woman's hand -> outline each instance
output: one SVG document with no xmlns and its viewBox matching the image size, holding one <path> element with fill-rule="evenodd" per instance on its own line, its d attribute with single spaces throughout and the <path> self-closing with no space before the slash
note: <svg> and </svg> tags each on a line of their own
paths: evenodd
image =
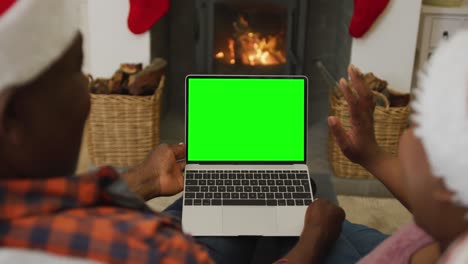
<svg viewBox="0 0 468 264">
<path fill-rule="evenodd" d="M 346 132 L 340 121 L 337 117 L 332 116 L 328 118 L 329 127 L 335 137 L 337 142 L 345 156 L 351 161 L 361 165 L 384 184 L 400 201 L 404 205 L 409 209 L 408 199 L 406 191 L 404 175 L 398 158 L 391 155 L 379 147 L 376 141 L 374 130 L 374 122 L 373 115 L 375 107 L 375 99 L 374 95 L 364 82 L 362 73 L 354 66 L 350 66 L 348 70 L 354 89 L 350 88 L 344 79 L 340 81 L 340 88 L 349 106 L 351 128 Z"/>
<path fill-rule="evenodd" d="M 374 131 L 374 122 L 373 115 L 375 107 L 375 97 L 371 90 L 364 81 L 363 74 L 355 67 L 351 65 L 348 69 L 348 71 L 353 87 L 352 89 L 344 79 L 340 79 L 339 87 L 343 94 L 349 106 L 351 128 L 347 132 L 343 127 L 338 117 L 330 116 L 328 120 L 329 127 L 335 137 L 337 142 L 343 153 L 348 159 L 365 167 L 372 162 L 374 158 L 380 154 L 381 150 L 376 141 Z"/>
</svg>

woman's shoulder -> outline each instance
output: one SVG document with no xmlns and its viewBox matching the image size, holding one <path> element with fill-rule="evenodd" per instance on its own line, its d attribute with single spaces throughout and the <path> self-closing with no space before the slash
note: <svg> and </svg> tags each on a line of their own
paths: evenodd
<svg viewBox="0 0 468 264">
<path fill-rule="evenodd" d="M 434 242 L 432 238 L 415 224 L 413 223 L 403 227 L 384 241 L 368 255 L 362 259 L 359 263 L 363 264 L 368 263 L 409 263 L 413 254 L 426 247 Z"/>
</svg>

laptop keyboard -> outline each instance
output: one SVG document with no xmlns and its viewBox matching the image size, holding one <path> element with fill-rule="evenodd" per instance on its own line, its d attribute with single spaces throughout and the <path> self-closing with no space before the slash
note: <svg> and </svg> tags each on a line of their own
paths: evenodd
<svg viewBox="0 0 468 264">
<path fill-rule="evenodd" d="M 249 170 L 232 171 L 230 170 L 217 170 L 197 171 L 186 171 L 184 205 L 189 206 L 241 206 L 245 205 L 250 206 L 307 206 L 312 202 L 312 198 L 307 171 L 267 170 L 263 171 Z"/>
</svg>

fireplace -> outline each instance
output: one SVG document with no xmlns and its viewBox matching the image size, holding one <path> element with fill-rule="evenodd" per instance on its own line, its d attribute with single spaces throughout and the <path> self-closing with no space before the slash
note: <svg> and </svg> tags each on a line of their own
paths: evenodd
<svg viewBox="0 0 468 264">
<path fill-rule="evenodd" d="M 325 119 L 328 114 L 328 88 L 324 85 L 316 66 L 316 61 L 322 61 L 336 77 L 345 76 L 350 57 L 351 39 L 348 34 L 348 25 L 353 9 L 353 1 L 330 0 L 181 0 L 171 2 L 169 13 L 160 20 L 151 30 L 151 47 L 152 57 L 164 57 L 168 62 L 163 116 L 179 119 L 183 130 L 185 91 L 185 77 L 189 74 L 214 73 L 235 74 L 302 74 L 307 76 L 309 80 L 309 123 Z M 243 62 L 238 52 L 239 48 L 234 48 L 234 56 L 230 56 L 229 39 L 233 38 L 236 31 L 234 27 L 235 22 L 249 28 L 255 41 L 251 41 L 252 45 L 266 45 L 273 52 L 283 52 L 286 62 L 280 59 L 265 65 L 260 63 L 262 59 L 268 61 L 264 54 L 265 48 L 262 49 L 258 57 L 252 57 L 252 66 L 247 55 L 248 63 Z M 277 38 L 273 50 L 270 41 L 271 37 Z M 231 65 L 231 57 L 238 58 Z M 219 52 L 225 52 L 222 56 Z"/>
<path fill-rule="evenodd" d="M 196 44 L 196 64 L 198 72 L 203 73 L 230 74 L 303 74 L 305 41 L 307 0 L 296 0 L 292 1 L 276 0 L 196 0 L 195 40 Z"/>
</svg>

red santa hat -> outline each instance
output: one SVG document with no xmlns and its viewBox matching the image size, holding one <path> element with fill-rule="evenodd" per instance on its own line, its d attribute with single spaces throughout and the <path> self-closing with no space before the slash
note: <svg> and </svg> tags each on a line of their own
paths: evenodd
<svg viewBox="0 0 468 264">
<path fill-rule="evenodd" d="M 0 91 L 12 87 L 24 84 L 33 80 L 43 72 L 58 59 L 71 45 L 79 29 L 79 1 L 73 0 L 0 0 Z"/>
</svg>

